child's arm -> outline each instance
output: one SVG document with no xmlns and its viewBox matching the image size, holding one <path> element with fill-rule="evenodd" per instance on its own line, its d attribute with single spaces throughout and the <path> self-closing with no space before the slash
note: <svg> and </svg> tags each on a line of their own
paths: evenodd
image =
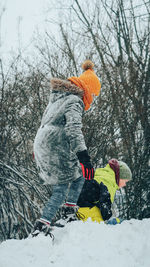
<svg viewBox="0 0 150 267">
<path fill-rule="evenodd" d="M 95 205 L 100 209 L 101 213 L 102 216 L 104 221 L 109 219 L 112 215 L 111 204 L 110 194 L 106 186 L 101 182 L 99 186 L 100 188 L 99 199 L 100 200 L 96 202 Z"/>
</svg>

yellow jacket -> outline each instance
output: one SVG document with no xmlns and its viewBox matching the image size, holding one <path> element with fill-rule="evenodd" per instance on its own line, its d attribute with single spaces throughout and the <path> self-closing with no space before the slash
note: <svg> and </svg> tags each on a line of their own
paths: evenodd
<svg viewBox="0 0 150 267">
<path fill-rule="evenodd" d="M 108 206 L 108 197 L 106 203 L 105 200 L 105 195 L 108 194 L 111 203 L 109 204 L 113 203 L 116 191 L 116 190 L 120 189 L 119 188 L 117 184 L 116 185 L 115 174 L 113 170 L 108 163 L 105 168 L 100 168 L 96 169 L 94 179 L 90 181 L 86 180 L 81 193 L 81 199 L 82 199 L 80 207 L 78 210 L 77 215 L 81 220 L 86 221 L 89 217 L 93 221 L 99 222 L 104 221 L 104 220 L 101 214 L 101 209 L 102 205 Z M 93 199 L 93 195 L 95 191 L 95 200 L 97 201 L 90 202 L 90 198 L 89 201 L 90 205 L 89 206 L 85 207 L 83 202 L 84 196 L 84 194 L 87 200 L 87 195 Z M 105 203 L 100 203 L 100 199 L 103 194 L 104 198 L 103 202 Z M 95 190 L 93 189 L 97 187 L 99 187 L 103 189 L 101 190 Z M 110 204 L 108 210 L 112 207 L 111 206 Z M 100 195 L 98 196 L 97 191 Z M 85 184 L 88 183 L 88 186 Z"/>
</svg>

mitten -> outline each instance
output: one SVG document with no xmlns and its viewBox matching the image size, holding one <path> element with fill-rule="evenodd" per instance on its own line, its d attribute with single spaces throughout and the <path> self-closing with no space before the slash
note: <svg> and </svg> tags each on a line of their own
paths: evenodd
<svg viewBox="0 0 150 267">
<path fill-rule="evenodd" d="M 82 168 L 83 177 L 84 177 L 88 180 L 90 180 L 94 178 L 94 170 L 90 160 L 90 156 L 88 154 L 87 150 L 83 150 L 85 151 L 78 152 L 77 155 L 78 158 L 80 162 L 80 164 Z"/>
<path fill-rule="evenodd" d="M 121 224 L 121 223 L 123 220 L 116 217 L 116 218 L 109 219 L 107 222 L 107 224 L 112 225 Z"/>
</svg>

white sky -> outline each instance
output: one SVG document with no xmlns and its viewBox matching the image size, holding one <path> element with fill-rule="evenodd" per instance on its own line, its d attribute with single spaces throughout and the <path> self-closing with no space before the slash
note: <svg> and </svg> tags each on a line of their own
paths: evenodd
<svg viewBox="0 0 150 267">
<path fill-rule="evenodd" d="M 47 0 L 0 0 L 0 54 L 4 56 L 8 55 L 8 52 L 13 51 L 19 48 L 19 45 L 25 49 L 28 47 L 30 47 L 33 41 L 33 36 L 38 28 L 42 32 L 46 27 L 46 21 L 47 11 L 51 1 Z M 2 9 L 5 8 L 5 10 L 2 15 Z M 56 14 L 52 12 L 53 16 Z"/>
<path fill-rule="evenodd" d="M 47 17 L 49 21 L 57 20 L 61 17 L 60 12 L 62 11 L 54 10 L 59 0 L 0 0 L 0 58 L 8 58 L 11 52 L 17 52 L 17 48 L 18 50 L 20 46 L 24 52 L 29 50 L 32 46 L 35 34 L 38 28 L 39 32 L 44 32 L 47 27 L 50 31 L 57 34 L 57 26 L 47 21 Z M 134 5 L 138 4 L 142 2 L 142 0 L 134 0 Z M 137 11 L 142 12 L 142 7 L 139 7 L 134 10 Z M 62 3 L 67 5 L 68 0 L 62 0 Z M 6 10 L 2 13 L 3 8 Z"/>
</svg>

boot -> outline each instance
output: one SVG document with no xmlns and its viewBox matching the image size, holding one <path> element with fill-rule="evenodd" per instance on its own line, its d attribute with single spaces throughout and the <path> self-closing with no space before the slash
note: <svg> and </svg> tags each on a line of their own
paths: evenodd
<svg viewBox="0 0 150 267">
<path fill-rule="evenodd" d="M 36 237 L 36 236 L 40 234 L 38 233 L 44 233 L 45 236 L 49 236 L 48 235 L 53 239 L 54 239 L 54 236 L 51 232 L 52 229 L 50 227 L 50 223 L 42 219 L 38 219 L 35 223 L 32 234 L 32 237 Z"/>
<path fill-rule="evenodd" d="M 78 206 L 73 204 L 66 203 L 62 206 L 61 210 L 61 214 L 62 218 L 63 219 L 67 222 L 66 223 L 78 220 L 77 216 L 76 215 L 78 208 Z"/>
<path fill-rule="evenodd" d="M 54 219 L 51 224 L 51 226 L 62 227 L 63 227 L 67 224 L 66 223 L 78 220 L 77 212 L 79 207 L 77 205 L 73 204 L 71 204 L 67 202 L 68 203 L 66 203 L 59 208 L 59 210 L 56 215 Z"/>
</svg>

